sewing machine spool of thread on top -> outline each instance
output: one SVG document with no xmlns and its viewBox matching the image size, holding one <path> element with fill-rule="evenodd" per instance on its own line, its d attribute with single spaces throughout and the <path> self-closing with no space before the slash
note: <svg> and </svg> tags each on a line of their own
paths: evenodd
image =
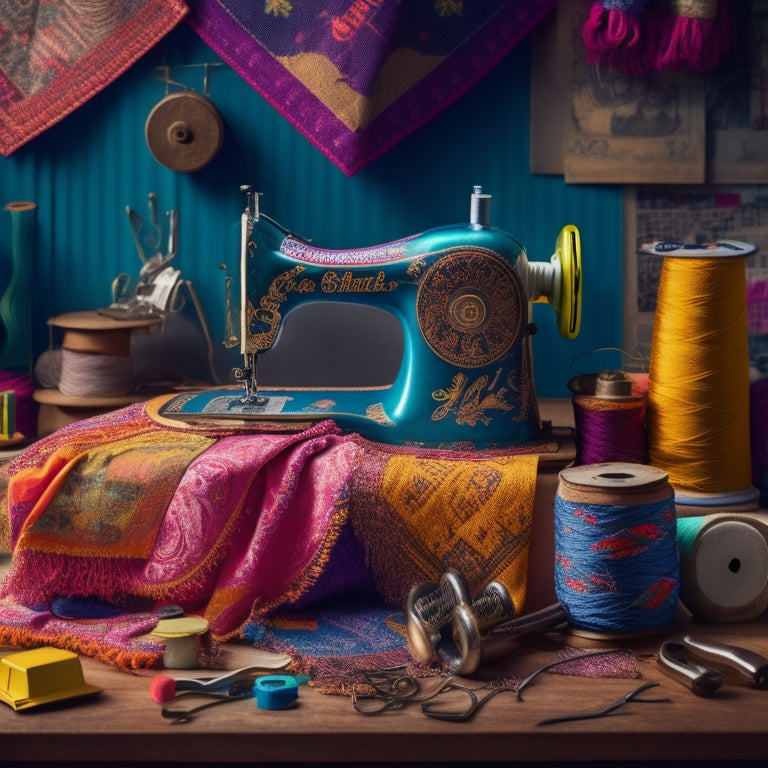
<svg viewBox="0 0 768 768">
<path fill-rule="evenodd" d="M 469 222 L 436 228 L 389 243 L 353 250 L 326 250 L 293 235 L 259 210 L 259 194 L 244 186 L 248 201 L 241 218 L 241 318 L 239 342 L 244 364 L 233 372 L 239 386 L 186 393 L 171 398 L 161 407 L 161 416 L 180 421 L 228 420 L 295 423 L 298 428 L 322 419 L 332 419 L 342 428 L 385 443 L 425 447 L 500 448 L 540 442 L 548 437 L 539 415 L 532 375 L 531 338 L 536 329 L 530 319 L 530 302 L 548 302 L 555 310 L 560 335 L 572 339 L 579 333 L 581 317 L 581 249 L 578 229 L 571 224 L 562 229 L 549 262 L 530 262 L 523 246 L 508 233 L 490 225 L 490 197 L 477 186 L 471 194 Z M 400 368 L 391 386 L 326 389 L 260 389 L 257 376 L 257 358 L 277 345 L 285 319 L 300 304 L 320 301 L 351 302 L 385 309 L 396 317 L 404 330 L 404 347 Z"/>
</svg>

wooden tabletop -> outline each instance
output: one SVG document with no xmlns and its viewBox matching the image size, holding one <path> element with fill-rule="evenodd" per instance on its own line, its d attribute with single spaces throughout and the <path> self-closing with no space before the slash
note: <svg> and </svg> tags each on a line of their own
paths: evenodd
<svg viewBox="0 0 768 768">
<path fill-rule="evenodd" d="M 768 692 L 726 683 L 713 698 L 702 698 L 661 672 L 654 658 L 660 642 L 685 631 L 738 644 L 768 655 L 768 621 L 765 616 L 745 624 L 691 625 L 683 612 L 676 625 L 657 635 L 617 644 L 635 651 L 641 674 L 639 679 L 591 678 L 544 673 L 525 689 L 522 702 L 508 690 L 492 698 L 467 722 L 446 722 L 426 717 L 417 703 L 376 715 L 358 714 L 347 696 L 321 694 L 302 683 L 296 705 L 284 711 L 259 710 L 251 698 L 204 710 L 186 724 L 174 724 L 161 716 L 161 708 L 148 694 L 152 672 L 130 673 L 120 671 L 88 658 L 81 658 L 86 682 L 103 687 L 102 693 L 55 709 L 18 713 L 0 706 L 0 761 L 109 761 L 186 763 L 365 762 L 454 762 L 557 763 L 575 761 L 709 761 L 758 760 L 768 758 Z M 665 702 L 631 702 L 607 717 L 550 725 L 537 725 L 542 719 L 573 712 L 599 709 L 646 682 L 659 682 L 642 697 L 669 699 Z M 536 647 L 512 651 L 503 661 L 503 671 L 524 675 L 536 669 L 550 652 Z M 616 642 L 597 641 L 566 635 L 562 639 L 581 648 L 617 647 Z M 251 650 L 238 645 L 232 660 L 239 666 Z M 497 670 L 484 670 L 469 683 L 480 686 L 480 677 L 497 675 Z M 170 704 L 175 709 L 206 701 L 187 699 Z"/>
<path fill-rule="evenodd" d="M 303 683 L 295 706 L 282 712 L 259 709 L 252 698 L 207 709 L 185 724 L 173 724 L 161 716 L 161 707 L 150 698 L 149 687 L 154 671 L 124 672 L 82 656 L 85 680 L 104 689 L 98 696 L 54 709 L 18 713 L 0 703 L 0 763 L 72 761 L 76 763 L 121 762 L 128 764 L 347 763 L 447 763 L 563 764 L 600 762 L 605 765 L 675 761 L 706 761 L 707 766 L 744 761 L 756 765 L 768 760 L 768 692 L 727 684 L 712 698 L 701 698 L 662 672 L 654 659 L 661 642 L 687 633 L 741 645 L 768 656 L 768 613 L 748 623 L 694 624 L 682 607 L 674 625 L 654 635 L 618 641 L 592 640 L 568 633 L 553 638 L 581 649 L 629 648 L 638 660 L 640 679 L 590 678 L 544 673 L 525 690 L 522 703 L 509 691 L 491 698 L 469 721 L 450 723 L 426 717 L 417 704 L 367 717 L 354 711 L 350 697 L 322 694 Z M 552 658 L 551 647 L 536 645 L 512 650 L 496 669 L 485 668 L 468 683 L 479 686 L 499 674 L 527 675 Z M 615 701 L 646 681 L 660 683 L 643 697 L 670 699 L 663 703 L 631 703 L 603 718 L 543 726 L 537 724 L 543 719 L 576 711 L 595 710 Z M 226 645 L 224 658 L 228 669 L 247 665 L 258 652 L 244 645 Z M 532 609 L 547 604 L 553 592 L 538 579 L 528 585 Z M 550 558 L 551 532 L 534 530 L 532 551 Z M 555 424 L 567 423 L 569 402 L 557 404 Z M 556 477 L 552 476 L 548 493 L 554 494 Z M 174 709 L 193 700 L 177 701 Z"/>
</svg>

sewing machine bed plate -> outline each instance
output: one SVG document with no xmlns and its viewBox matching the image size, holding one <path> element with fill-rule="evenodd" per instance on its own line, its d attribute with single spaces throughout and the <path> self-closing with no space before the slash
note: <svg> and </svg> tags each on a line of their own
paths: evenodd
<svg viewBox="0 0 768 768">
<path fill-rule="evenodd" d="M 323 419 L 354 418 L 365 421 L 373 419 L 366 411 L 375 392 L 386 391 L 387 387 L 377 388 L 352 388 L 332 391 L 312 388 L 262 389 L 259 393 L 265 398 L 263 404 L 244 401 L 242 386 L 185 393 L 172 397 L 159 410 L 159 415 L 176 420 L 194 422 L 214 420 L 281 421 L 318 421 Z M 335 394 L 343 394 L 345 408 L 339 408 Z"/>
<path fill-rule="evenodd" d="M 218 423 L 225 426 L 236 424 L 253 431 L 300 431 L 323 419 L 335 420 L 344 429 L 358 432 L 364 437 L 368 437 L 366 429 L 355 429 L 350 426 L 350 419 L 360 427 L 367 421 L 375 426 L 377 437 L 372 439 L 388 442 L 386 431 L 381 432 L 382 425 L 365 414 L 363 406 L 356 412 L 320 406 L 334 395 L 341 395 L 347 407 L 357 396 L 361 403 L 369 403 L 371 396 L 387 387 L 355 388 L 332 390 L 309 388 L 263 388 L 262 393 L 271 399 L 263 406 L 241 403 L 242 387 L 234 386 L 157 397 L 148 410 L 155 419 L 173 425 L 181 424 L 213 426 Z M 570 425 L 570 400 L 564 400 L 554 415 L 555 419 L 545 421 L 538 439 L 530 443 L 504 447 L 510 453 L 536 453 L 542 465 L 565 466 L 575 458 L 574 430 Z M 417 447 L 436 447 L 406 442 Z M 448 448 L 457 447 L 447 444 L 439 447 Z M 400 441 L 392 440 L 395 445 Z"/>
</svg>

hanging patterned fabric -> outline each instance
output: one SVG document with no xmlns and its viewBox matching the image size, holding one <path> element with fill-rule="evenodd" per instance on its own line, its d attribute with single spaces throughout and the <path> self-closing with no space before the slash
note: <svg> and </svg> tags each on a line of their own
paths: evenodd
<svg viewBox="0 0 768 768">
<path fill-rule="evenodd" d="M 587 64 L 603 65 L 623 72 L 633 77 L 642 77 L 658 71 L 681 70 L 704 73 L 714 71 L 728 51 L 732 27 L 731 10 L 728 0 L 599 0 L 593 3 L 583 29 Z"/>
<path fill-rule="evenodd" d="M 52 0 L 44 4 L 0 0 L 0 153 L 6 156 L 57 123 L 114 81 L 179 23 L 187 13 L 189 7 L 181 0 L 138 0 L 128 3 L 112 0 L 95 4 L 81 0 Z"/>
<path fill-rule="evenodd" d="M 492 70 L 553 8 L 556 0 L 471 0 L 433 0 L 417 3 L 403 3 L 398 0 L 325 0 L 320 3 L 292 3 L 285 0 L 245 3 L 234 0 L 191 0 L 189 22 L 202 39 L 292 124 L 348 176 L 355 173 L 444 110 Z"/>
</svg>

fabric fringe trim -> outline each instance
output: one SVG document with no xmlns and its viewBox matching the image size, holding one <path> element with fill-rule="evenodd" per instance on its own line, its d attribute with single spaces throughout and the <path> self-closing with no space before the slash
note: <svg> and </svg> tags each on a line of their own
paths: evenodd
<svg viewBox="0 0 768 768">
<path fill-rule="evenodd" d="M 141 650 L 127 650 L 101 644 L 95 641 L 86 640 L 73 634 L 64 636 L 14 627 L 5 627 L 0 625 L 0 646 L 16 648 L 31 648 L 48 645 L 83 654 L 115 667 L 125 670 L 163 668 L 163 648 L 157 651 Z"/>
<path fill-rule="evenodd" d="M 671 3 L 671 10 L 662 11 L 652 2 L 648 10 L 646 0 L 618 3 L 603 0 L 592 4 L 582 30 L 586 63 L 615 69 L 635 78 L 645 77 L 655 72 L 678 70 L 705 73 L 715 71 L 729 50 L 731 45 L 730 11 L 727 0 L 713 0 L 703 3 Z"/>
</svg>

